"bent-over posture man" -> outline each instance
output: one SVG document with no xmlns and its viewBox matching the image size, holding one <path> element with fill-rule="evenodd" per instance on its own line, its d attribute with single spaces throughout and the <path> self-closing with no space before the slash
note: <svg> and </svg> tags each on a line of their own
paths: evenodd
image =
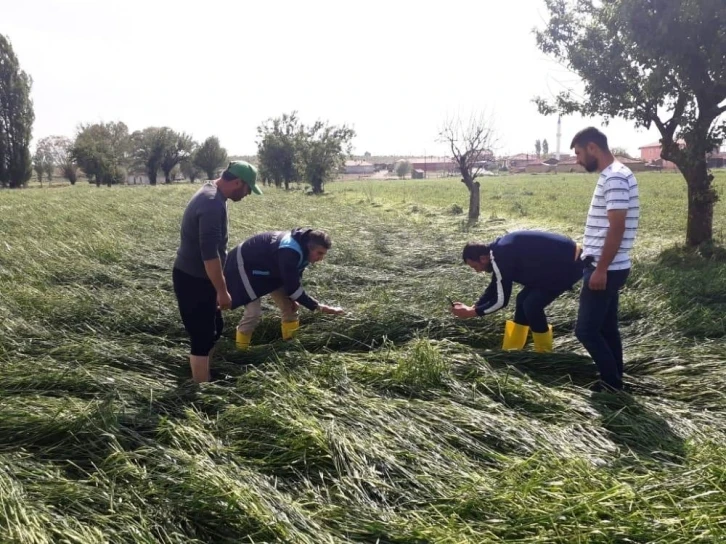
<svg viewBox="0 0 726 544">
<path fill-rule="evenodd" d="M 236 344 L 238 349 L 245 350 L 250 346 L 252 335 L 262 316 L 261 298 L 269 294 L 282 313 L 281 333 L 284 340 L 290 340 L 299 327 L 298 304 L 312 311 L 336 315 L 344 313 L 342 309 L 321 304 L 305 292 L 301 282 L 303 272 L 309 264 L 322 261 L 333 244 L 327 233 L 320 230 L 296 228 L 290 231 L 274 231 L 260 233 L 249 238 L 232 250 L 225 266 L 224 273 L 232 298 L 232 309 L 244 306 L 244 313 L 236 331 Z"/>
<path fill-rule="evenodd" d="M 516 231 L 503 236 L 488 244 L 469 242 L 464 248 L 462 257 L 465 263 L 477 272 L 488 272 L 492 274 L 491 282 L 477 303 L 472 308 L 456 301 L 450 311 L 457 317 L 464 318 L 489 315 L 506 307 L 509 301 L 513 284 L 518 283 L 524 287 L 517 296 L 514 320 L 506 321 L 502 347 L 506 350 L 519 350 L 523 348 L 531 328 L 535 352 L 552 352 L 553 334 L 545 313 L 545 308 L 582 278 L 583 265 L 579 258 L 580 249 L 574 241 L 562 235 L 539 231 Z"/>
</svg>

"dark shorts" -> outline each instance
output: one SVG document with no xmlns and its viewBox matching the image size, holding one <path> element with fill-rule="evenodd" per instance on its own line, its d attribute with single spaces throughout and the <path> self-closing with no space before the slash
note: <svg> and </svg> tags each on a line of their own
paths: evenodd
<svg viewBox="0 0 726 544">
<path fill-rule="evenodd" d="M 191 349 L 191 355 L 200 356 L 207 356 L 221 335 L 224 324 L 221 312 L 218 308 L 216 290 L 209 279 L 196 277 L 174 268 L 172 273 L 174 290 L 177 299 L 179 311 L 185 328 L 190 337 Z"/>
</svg>

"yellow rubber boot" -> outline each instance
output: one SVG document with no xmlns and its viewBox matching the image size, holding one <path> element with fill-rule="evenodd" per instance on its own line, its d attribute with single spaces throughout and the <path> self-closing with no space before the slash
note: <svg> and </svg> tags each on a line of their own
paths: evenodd
<svg viewBox="0 0 726 544">
<path fill-rule="evenodd" d="M 529 327 L 524 325 L 518 324 L 509 320 L 505 324 L 505 329 L 502 347 L 503 350 L 521 350 L 526 342 L 529 329 Z"/>
<path fill-rule="evenodd" d="M 532 333 L 535 352 L 544 353 L 548 353 L 553 351 L 553 330 L 550 324 L 548 331 L 544 333 Z"/>
<path fill-rule="evenodd" d="M 299 321 L 293 321 L 291 322 L 282 322 L 281 325 L 282 336 L 283 340 L 287 341 L 292 339 L 295 333 L 299 328 L 300 324 Z"/>
<path fill-rule="evenodd" d="M 236 341 L 236 346 L 238 350 L 244 351 L 249 349 L 251 341 L 252 333 L 245 333 L 241 331 L 237 330 L 235 339 Z"/>
</svg>

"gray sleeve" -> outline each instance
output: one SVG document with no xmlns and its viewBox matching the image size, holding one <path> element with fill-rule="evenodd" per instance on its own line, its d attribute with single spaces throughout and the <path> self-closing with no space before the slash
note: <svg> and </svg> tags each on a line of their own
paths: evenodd
<svg viewBox="0 0 726 544">
<path fill-rule="evenodd" d="M 224 214 L 224 209 L 223 204 L 217 201 L 208 201 L 200 208 L 198 217 L 199 229 L 199 240 L 202 259 L 204 261 L 220 258 L 219 251 L 219 246 L 223 236 Z"/>
</svg>

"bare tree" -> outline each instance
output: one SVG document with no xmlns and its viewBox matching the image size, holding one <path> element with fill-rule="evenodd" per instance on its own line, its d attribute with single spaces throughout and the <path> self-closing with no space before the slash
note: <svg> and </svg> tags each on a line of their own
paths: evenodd
<svg viewBox="0 0 726 544">
<path fill-rule="evenodd" d="M 493 159 L 492 150 L 496 142 L 496 137 L 492 117 L 482 112 L 473 112 L 466 122 L 459 117 L 447 120 L 439 133 L 439 140 L 449 146 L 454 160 L 462 177 L 462 181 L 468 189 L 470 198 L 468 216 L 470 220 L 478 220 L 480 213 L 480 184 L 475 180 L 489 159 Z"/>
</svg>

